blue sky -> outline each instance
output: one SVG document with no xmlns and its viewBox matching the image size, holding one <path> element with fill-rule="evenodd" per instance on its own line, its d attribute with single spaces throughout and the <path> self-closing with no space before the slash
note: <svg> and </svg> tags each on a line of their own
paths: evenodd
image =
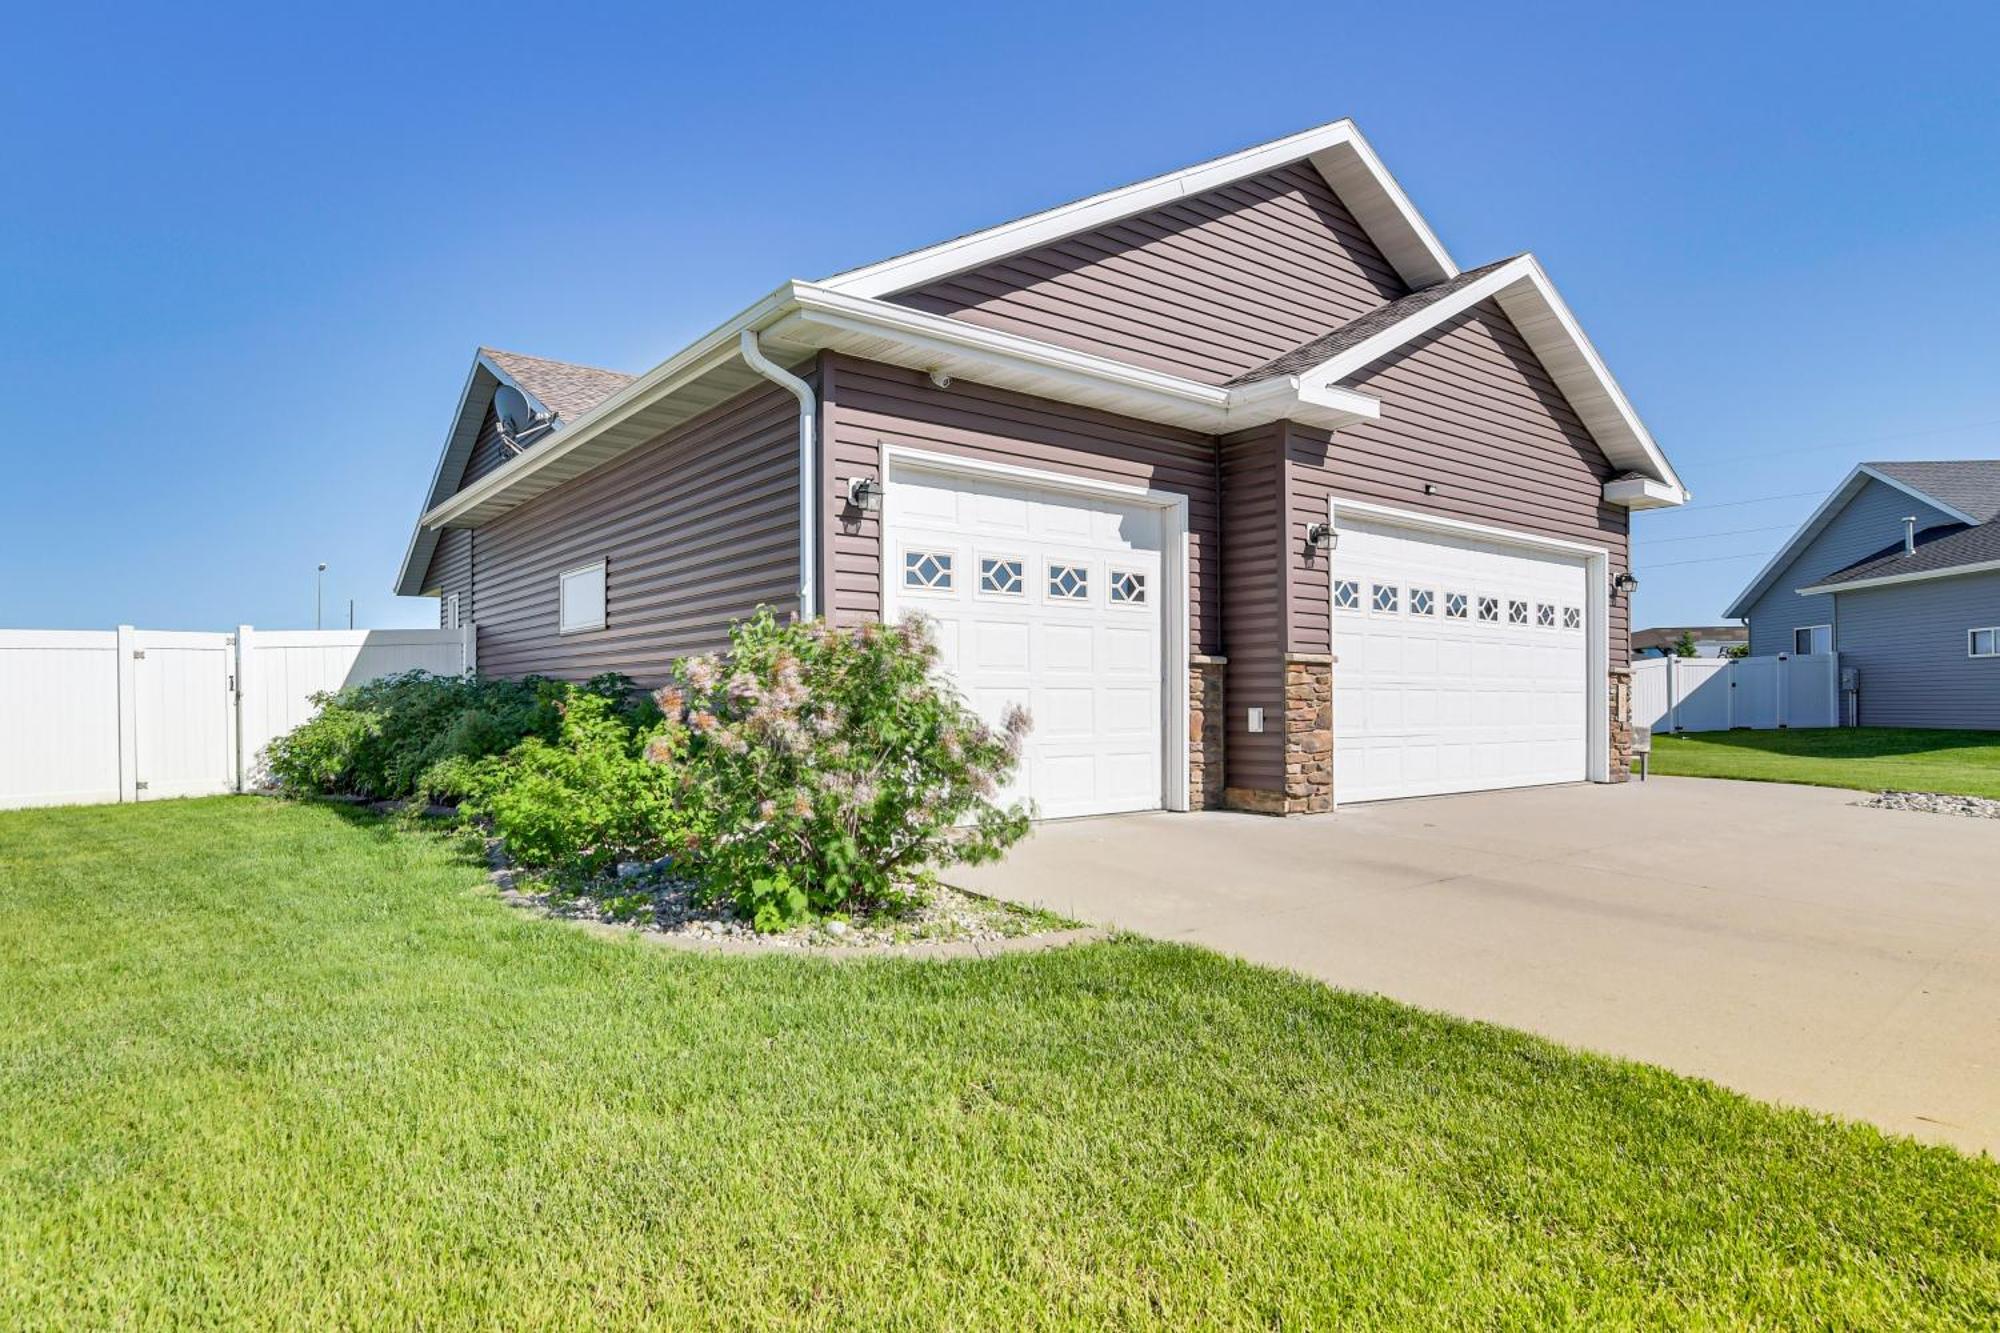
<svg viewBox="0 0 2000 1333">
<path fill-rule="evenodd" d="M 1666 7 L 1438 5 L 1090 6 L 963 6 L 443 7 L 15 8 L 0 102 L 0 387 L 5 402 L 0 626 L 193 628 L 311 623 L 314 564 L 326 560 L 329 623 L 428 624 L 433 606 L 388 591 L 459 388 L 479 343 L 638 372 L 789 276 L 810 278 L 1343 115 L 1354 116 L 1462 264 L 1535 250 L 1697 495 L 1689 509 L 1638 519 L 1639 624 L 1710 620 L 1839 475 L 1860 459 L 2000 455 L 2000 83 L 1990 67 L 2000 13 L 1981 3 L 1890 12 L 1860 5 Z"/>
</svg>

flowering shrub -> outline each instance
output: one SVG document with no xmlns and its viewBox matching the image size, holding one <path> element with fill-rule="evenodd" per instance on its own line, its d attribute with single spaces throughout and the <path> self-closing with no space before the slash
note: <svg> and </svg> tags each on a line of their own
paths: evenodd
<svg viewBox="0 0 2000 1333">
<path fill-rule="evenodd" d="M 708 893 L 732 898 L 766 930 L 818 913 L 878 903 L 929 864 L 992 860 L 1026 833 L 1029 814 L 1022 804 L 998 805 L 998 788 L 1013 774 L 1029 722 L 1025 712 L 1012 708 L 997 731 L 983 724 L 936 674 L 937 651 L 925 620 L 839 631 L 819 622 L 780 624 L 767 608 L 733 629 L 726 656 L 689 658 L 676 665 L 677 684 L 655 696 L 670 724 L 653 742 L 652 758 L 680 763 L 682 804 L 700 809 L 710 832 L 697 838 L 696 863 Z"/>
</svg>

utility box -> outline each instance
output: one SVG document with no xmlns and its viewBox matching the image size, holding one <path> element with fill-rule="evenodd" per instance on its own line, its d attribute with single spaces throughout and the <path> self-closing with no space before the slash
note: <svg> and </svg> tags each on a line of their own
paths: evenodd
<svg viewBox="0 0 2000 1333">
<path fill-rule="evenodd" d="M 1650 725 L 1633 724 L 1632 729 L 1632 758 L 1638 762 L 1642 782 L 1647 779 L 1651 747 L 1652 729 Z"/>
</svg>

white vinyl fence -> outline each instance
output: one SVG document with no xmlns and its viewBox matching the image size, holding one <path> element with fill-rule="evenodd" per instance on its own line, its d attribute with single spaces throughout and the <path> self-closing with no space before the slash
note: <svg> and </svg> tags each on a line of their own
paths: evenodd
<svg viewBox="0 0 2000 1333">
<path fill-rule="evenodd" d="M 310 695 L 412 669 L 455 675 L 476 669 L 476 630 L 470 625 L 451 630 L 259 631 L 244 625 L 234 633 L 151 631 L 122 626 L 114 631 L 0 630 L 0 809 L 47 805 L 122 802 L 246 790 L 260 784 L 265 745 L 313 715 Z"/>
<path fill-rule="evenodd" d="M 1824 727 L 1839 726 L 1839 664 L 1837 654 L 1785 655 L 1733 659 L 1668 657 L 1639 659 L 1633 663 L 1633 721 L 1659 732 Z"/>
</svg>

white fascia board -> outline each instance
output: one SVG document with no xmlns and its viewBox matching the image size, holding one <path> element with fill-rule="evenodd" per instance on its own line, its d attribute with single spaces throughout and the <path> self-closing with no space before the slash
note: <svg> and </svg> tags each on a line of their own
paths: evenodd
<svg viewBox="0 0 2000 1333">
<path fill-rule="evenodd" d="M 2000 561 L 1980 562 L 1915 572 L 1880 576 L 1844 582 L 1806 586 L 1795 590 L 1800 595 L 1835 594 L 1894 585 L 2000 571 Z"/>
<path fill-rule="evenodd" d="M 454 451 L 453 446 L 464 420 L 481 368 L 497 375 L 498 371 L 483 354 L 478 355 L 468 373 L 441 448 L 426 497 L 426 512 L 438 504 L 445 486 L 445 472 Z M 437 541 L 436 531 L 427 526 L 421 515 L 409 539 L 394 589 L 395 594 L 401 596 L 422 595 L 421 584 Z"/>
<path fill-rule="evenodd" d="M 1486 300 L 1497 299 L 1608 458 L 1617 465 L 1648 473 L 1679 496 L 1673 503 L 1686 502 L 1686 489 L 1533 255 L 1522 255 L 1302 374 L 1309 381 L 1336 385 L 1375 361 Z"/>
<path fill-rule="evenodd" d="M 1650 478 L 1615 478 L 1603 484 L 1602 493 L 1606 502 L 1629 509 L 1649 509 L 1673 507 L 1686 502 L 1686 494 L 1678 488 Z"/>
<path fill-rule="evenodd" d="M 818 286 L 854 296 L 878 297 L 915 287 L 1301 160 L 1310 159 L 1412 286 L 1427 286 L 1455 275 L 1458 268 L 1350 120 L 1344 119 L 1231 154 L 835 275 Z"/>
</svg>

